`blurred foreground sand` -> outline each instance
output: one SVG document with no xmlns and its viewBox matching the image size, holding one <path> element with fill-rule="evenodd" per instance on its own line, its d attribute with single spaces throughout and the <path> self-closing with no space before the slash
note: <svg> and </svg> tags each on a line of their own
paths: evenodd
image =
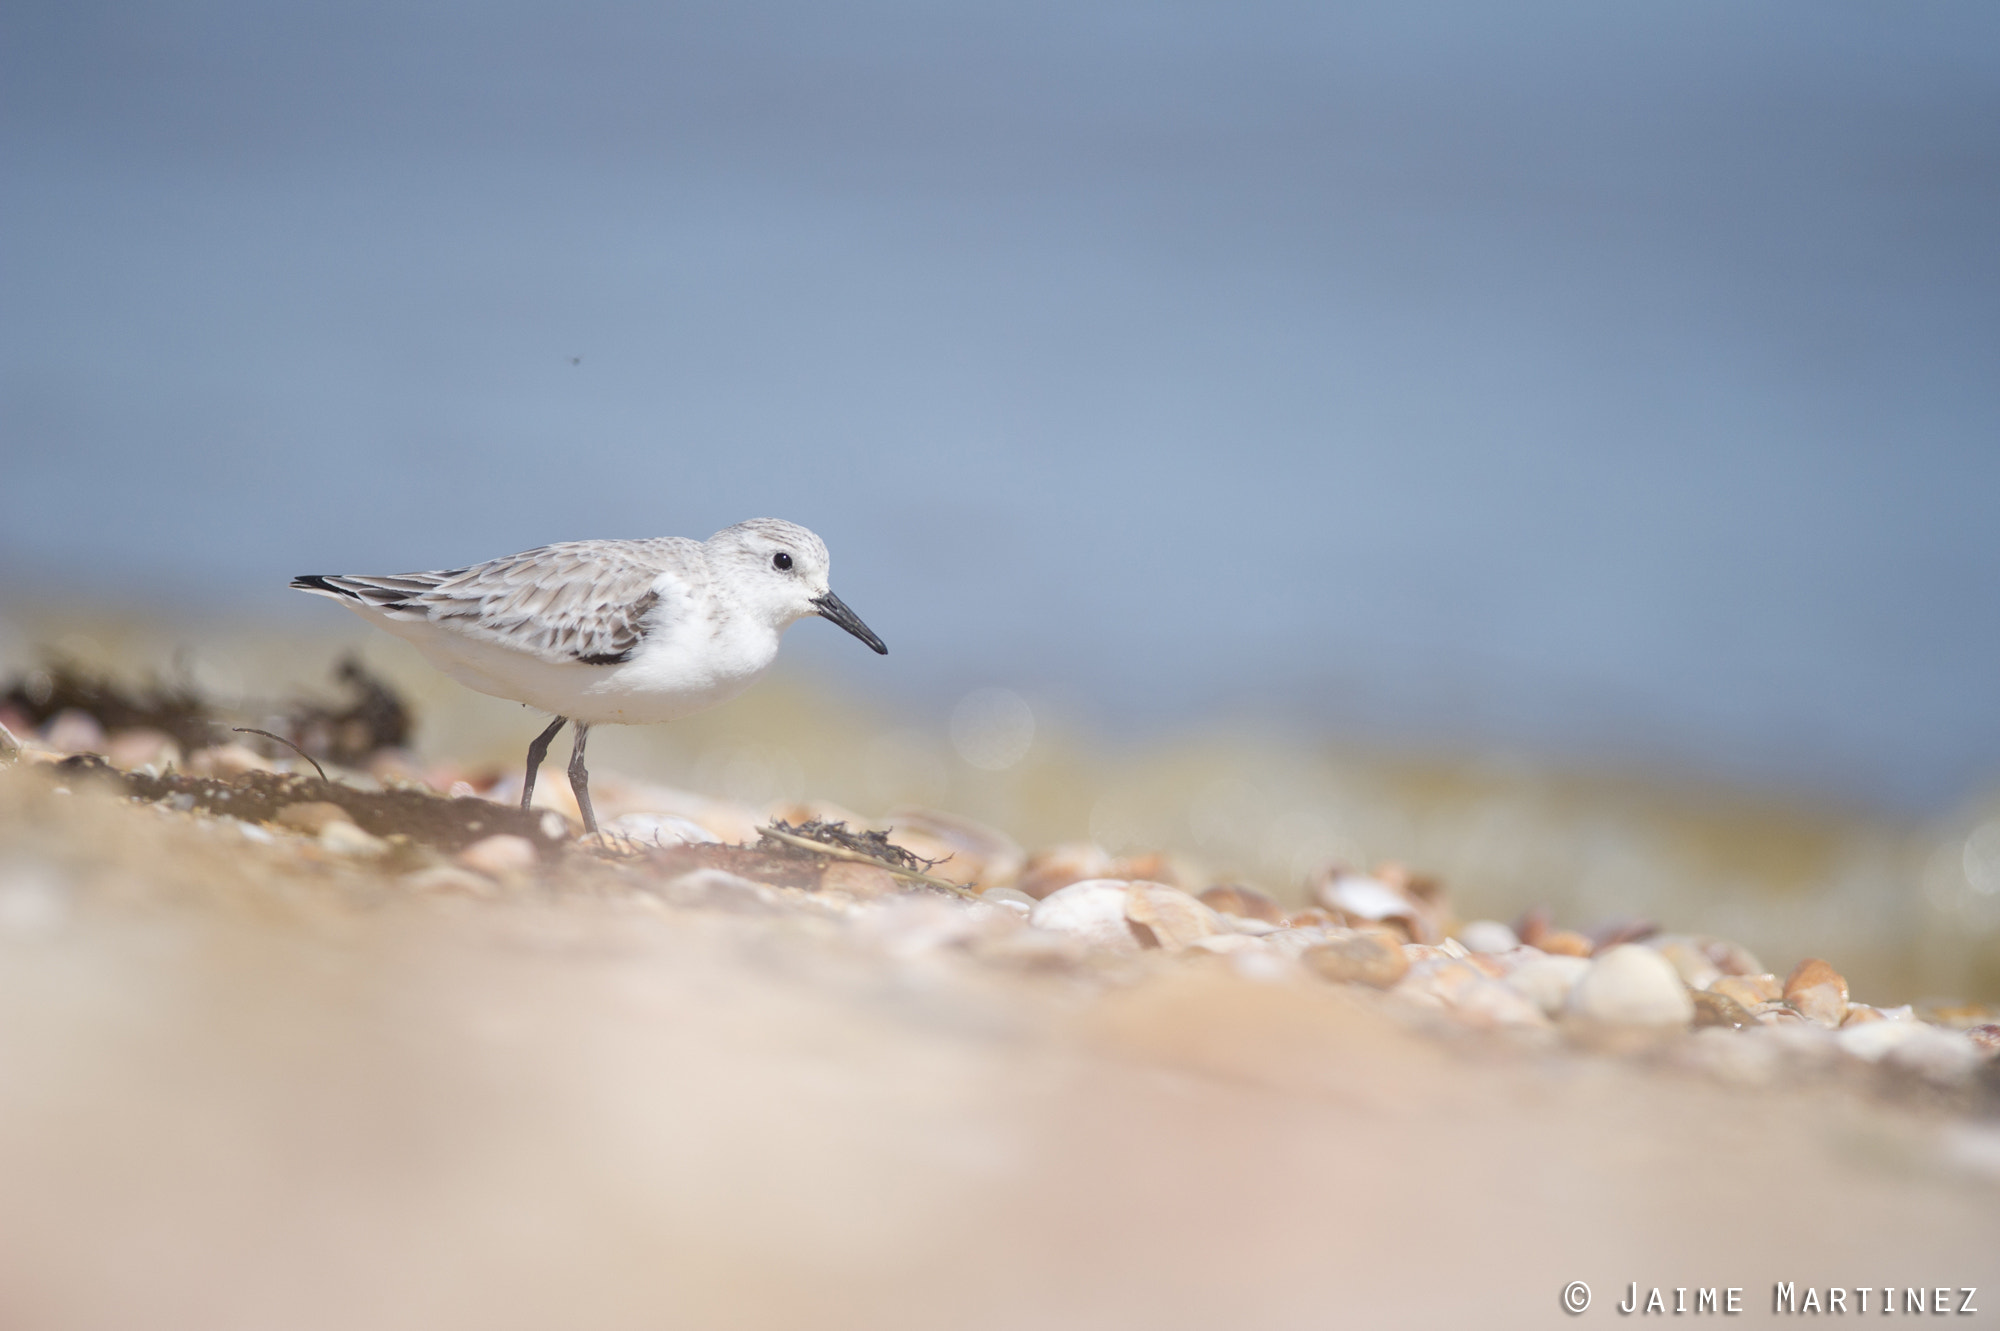
<svg viewBox="0 0 2000 1331">
<path fill-rule="evenodd" d="M 244 834 L 242 823 L 125 804 L 18 770 L 0 773 L 0 1326 L 15 1328 L 368 1328 L 1540 1326 L 1571 1323 L 1557 1299 L 1573 1279 L 1596 1290 L 1586 1321 L 1612 1319 L 1627 1286 L 1742 1287 L 1746 1321 L 1769 1316 L 1772 1285 L 2000 1285 L 2000 1135 L 1957 1102 L 1887 1097 L 1826 1079 L 1734 1090 L 1650 1060 L 1418 1034 L 1331 984 L 1251 982 L 1221 963 L 1149 954 L 1081 970 L 915 945 L 927 899 L 904 899 L 896 927 L 800 908 L 748 914 L 674 906 L 581 863 L 489 898 L 414 899 L 365 867 Z"/>
</svg>

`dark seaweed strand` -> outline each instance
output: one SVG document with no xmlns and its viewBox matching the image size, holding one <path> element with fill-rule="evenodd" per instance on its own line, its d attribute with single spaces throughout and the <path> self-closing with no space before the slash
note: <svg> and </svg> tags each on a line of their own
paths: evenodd
<svg viewBox="0 0 2000 1331">
<path fill-rule="evenodd" d="M 773 823 L 774 829 L 798 837 L 843 849 L 917 872 L 927 872 L 948 860 L 950 856 L 935 860 L 927 859 L 889 841 L 886 832 L 866 830 L 858 832 L 848 829 L 843 821 L 825 822 L 813 819 L 797 826 L 780 820 Z M 784 842 L 774 848 L 785 849 Z"/>
</svg>

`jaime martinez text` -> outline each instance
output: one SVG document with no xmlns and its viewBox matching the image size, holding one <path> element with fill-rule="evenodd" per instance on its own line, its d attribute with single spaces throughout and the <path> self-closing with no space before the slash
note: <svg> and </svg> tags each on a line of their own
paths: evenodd
<svg viewBox="0 0 2000 1331">
<path fill-rule="evenodd" d="M 1779 1282 L 1773 1285 L 1771 1307 L 1774 1313 L 1842 1314 L 1852 1313 L 1977 1314 L 1976 1287 L 1805 1287 L 1792 1282 Z M 1652 1288 L 1644 1291 L 1633 1281 L 1617 1307 L 1621 1314 L 1742 1313 L 1742 1288 Z M 1582 1311 L 1570 1300 L 1572 1311 Z"/>
</svg>

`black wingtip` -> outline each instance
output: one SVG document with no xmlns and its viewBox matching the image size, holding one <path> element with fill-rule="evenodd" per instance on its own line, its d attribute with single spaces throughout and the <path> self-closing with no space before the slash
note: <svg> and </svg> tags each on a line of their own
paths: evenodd
<svg viewBox="0 0 2000 1331">
<path fill-rule="evenodd" d="M 289 584 L 289 588 L 329 593 L 351 599 L 360 599 L 355 594 L 332 584 L 328 579 L 331 575 L 301 575 L 294 578 Z"/>
</svg>

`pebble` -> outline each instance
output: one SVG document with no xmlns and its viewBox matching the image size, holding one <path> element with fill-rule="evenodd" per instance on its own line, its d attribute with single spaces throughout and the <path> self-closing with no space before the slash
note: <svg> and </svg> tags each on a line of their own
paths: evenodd
<svg viewBox="0 0 2000 1331">
<path fill-rule="evenodd" d="M 1825 1027 L 1838 1027 L 1846 1016 L 1849 999 L 1847 981 L 1828 963 L 1815 957 L 1799 963 L 1785 983 L 1783 993 L 1785 1002 L 1803 1016 Z"/>
<path fill-rule="evenodd" d="M 1534 945 L 1548 954 L 1589 958 L 1596 949 L 1590 939 L 1582 934 L 1571 930 L 1549 930 Z"/>
<path fill-rule="evenodd" d="M 474 842 L 455 855 L 455 861 L 461 866 L 502 881 L 528 875 L 535 869 L 538 859 L 534 843 L 524 837 L 510 834 L 499 834 Z"/>
<path fill-rule="evenodd" d="M 1919 1038 L 1924 1028 L 1921 1023 L 1905 1023 L 1878 1021 L 1842 1027 L 1835 1037 L 1839 1047 L 1845 1053 L 1867 1062 L 1878 1062 L 1892 1049 L 1910 1039 Z"/>
<path fill-rule="evenodd" d="M 1962 1033 L 1922 1023 L 1910 1023 L 1908 1028 L 1918 1032 L 1917 1036 L 1899 1043 L 1888 1050 L 1881 1060 L 1884 1065 L 1940 1086 L 1953 1086 L 1966 1082 L 1985 1059 L 1985 1054 Z M 1899 1024 L 1881 1023 L 1885 1027 Z M 1860 1030 L 1875 1029 L 1871 1025 Z"/>
<path fill-rule="evenodd" d="M 224 778 L 239 777 L 254 772 L 274 772 L 278 770 L 275 764 L 240 743 L 229 743 L 196 750 L 186 758 L 188 771 L 193 775 Z"/>
<path fill-rule="evenodd" d="M 1697 940 L 1685 937 L 1667 936 L 1652 940 L 1648 943 L 1672 964 L 1686 986 L 1691 990 L 1707 990 L 1722 977 L 1722 972 L 1715 966 Z"/>
<path fill-rule="evenodd" d="M 1773 974 L 1742 975 L 1725 974 L 1709 986 L 1710 991 L 1723 995 L 1748 1008 L 1754 1008 L 1761 1004 L 1781 1001 L 1784 988 Z"/>
<path fill-rule="evenodd" d="M 1275 900 L 1263 893 L 1251 888 L 1235 885 L 1212 886 L 1199 894 L 1200 901 L 1219 913 L 1247 920 L 1255 920 L 1282 927 L 1288 923 L 1285 913 Z"/>
<path fill-rule="evenodd" d="M 1411 964 L 1402 947 L 1381 933 L 1363 931 L 1308 947 L 1298 957 L 1309 970 L 1329 981 L 1358 984 L 1385 990 L 1395 986 L 1410 972 Z"/>
<path fill-rule="evenodd" d="M 180 750 L 173 738 L 160 731 L 143 727 L 121 731 L 110 739 L 104 751 L 107 758 L 115 767 L 128 771 L 149 767 L 159 769 L 183 765 Z"/>
<path fill-rule="evenodd" d="M 1088 879 L 1063 886 L 1040 900 L 1030 914 L 1028 922 L 1036 928 L 1070 936 L 1116 952 L 1138 952 L 1142 946 L 1126 917 L 1128 884 L 1121 879 Z"/>
<path fill-rule="evenodd" d="M 328 801 L 312 801 L 289 804 L 278 810 L 272 821 L 289 829 L 317 836 L 333 823 L 340 822 L 352 823 L 352 818 L 343 807 Z"/>
<path fill-rule="evenodd" d="M 980 901 L 1015 909 L 1024 914 L 1031 912 L 1036 903 L 1036 899 L 1015 887 L 992 887 L 981 893 Z"/>
<path fill-rule="evenodd" d="M 1520 946 L 1520 941 L 1513 929 L 1506 924 L 1491 920 L 1476 920 L 1465 925 L 1458 931 L 1457 938 L 1470 952 L 1494 954 L 1507 953 Z"/>
<path fill-rule="evenodd" d="M 104 753 L 108 743 L 105 731 L 96 718 L 89 713 L 75 708 L 67 708 L 57 714 L 42 727 L 42 739 L 51 749 L 64 754 L 87 753 Z"/>
<path fill-rule="evenodd" d="M 1470 1024 L 1481 1028 L 1502 1027 L 1547 1028 L 1551 1022 L 1540 1006 L 1510 986 L 1492 979 L 1480 978 L 1460 987 L 1450 1003 L 1453 1013 Z"/>
<path fill-rule="evenodd" d="M 1700 945 L 1711 963 L 1725 976 L 1753 976 L 1765 973 L 1766 969 L 1758 959 L 1747 949 L 1729 940 L 1704 936 L 1699 939 Z"/>
<path fill-rule="evenodd" d="M 1504 982 L 1535 1003 L 1545 1013 L 1553 1015 L 1562 1010 L 1576 984 L 1592 965 L 1586 958 L 1563 955 L 1550 955 L 1535 953 L 1511 968 Z"/>
<path fill-rule="evenodd" d="M 1694 1006 L 1694 1023 L 1697 1028 L 1722 1027 L 1733 1029 L 1748 1029 L 1758 1024 L 1755 1016 L 1740 1003 L 1726 995 L 1710 991 L 1698 990 L 1691 994 Z"/>
<path fill-rule="evenodd" d="M 1935 1084 L 1949 1086 L 1965 1081 L 1985 1058 L 1984 1052 L 1962 1033 L 1919 1022 L 1882 1020 L 1842 1028 L 1833 1038 L 1842 1051 L 1855 1058 L 1913 1075 Z"/>
<path fill-rule="evenodd" d="M 1594 960 L 1569 994 L 1564 1011 L 1573 1018 L 1605 1026 L 1655 1028 L 1685 1028 L 1694 1016 L 1693 1000 L 1672 965 L 1655 950 L 1635 943 L 1615 946 Z"/>
<path fill-rule="evenodd" d="M 675 814 L 651 812 L 624 813 L 603 825 L 607 831 L 649 846 L 720 844 L 720 838 L 695 821 Z"/>
<path fill-rule="evenodd" d="M 1131 882 L 1127 891 L 1125 915 L 1142 944 L 1159 947 L 1170 952 L 1180 951 L 1196 940 L 1229 931 L 1219 914 L 1196 898 L 1178 889 L 1156 882 Z"/>
<path fill-rule="evenodd" d="M 318 842 L 326 851 L 345 856 L 367 859 L 378 858 L 388 853 L 393 848 L 389 842 L 365 831 L 350 821 L 343 819 L 326 823 L 318 833 Z"/>
</svg>

